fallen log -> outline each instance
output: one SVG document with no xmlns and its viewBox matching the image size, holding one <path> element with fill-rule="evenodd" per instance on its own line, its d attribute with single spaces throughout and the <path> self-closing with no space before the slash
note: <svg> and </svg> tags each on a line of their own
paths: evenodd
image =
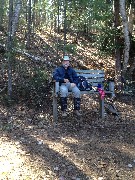
<svg viewBox="0 0 135 180">
<path fill-rule="evenodd" d="M 13 52 L 17 53 L 23 56 L 25 56 L 29 59 L 30 59 L 35 62 L 44 62 L 47 66 L 51 67 L 55 67 L 52 62 L 48 61 L 44 58 L 39 56 L 36 56 L 24 51 L 19 49 L 13 48 Z M 1 52 L 4 53 L 6 52 L 6 48 L 5 45 L 0 44 L 0 54 Z"/>
</svg>

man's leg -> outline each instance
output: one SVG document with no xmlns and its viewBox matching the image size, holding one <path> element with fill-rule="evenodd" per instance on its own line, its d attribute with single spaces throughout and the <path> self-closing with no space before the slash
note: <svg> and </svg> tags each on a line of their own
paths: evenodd
<svg viewBox="0 0 135 180">
<path fill-rule="evenodd" d="M 62 116 L 65 117 L 67 116 L 66 112 L 67 106 L 67 101 L 68 91 L 68 87 L 67 89 L 66 85 L 62 84 L 60 87 L 60 100 L 61 104 Z"/>
<path fill-rule="evenodd" d="M 74 107 L 75 113 L 77 116 L 81 116 L 81 114 L 80 111 L 79 113 L 81 100 L 80 95 L 81 97 L 80 90 L 78 88 L 78 86 L 77 88 L 76 86 L 72 88 L 72 91 L 74 95 Z"/>
</svg>

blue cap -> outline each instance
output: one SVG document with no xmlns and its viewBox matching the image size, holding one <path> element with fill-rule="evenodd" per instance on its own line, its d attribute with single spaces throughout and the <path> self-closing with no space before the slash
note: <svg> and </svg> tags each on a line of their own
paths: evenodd
<svg viewBox="0 0 135 180">
<path fill-rule="evenodd" d="M 69 59 L 70 61 L 69 56 L 64 56 L 63 60 L 65 61 L 69 61 Z"/>
</svg>

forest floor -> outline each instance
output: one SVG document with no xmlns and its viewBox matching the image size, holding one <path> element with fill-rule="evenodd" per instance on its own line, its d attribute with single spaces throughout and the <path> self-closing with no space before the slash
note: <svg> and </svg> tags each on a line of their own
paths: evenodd
<svg viewBox="0 0 135 180">
<path fill-rule="evenodd" d="M 51 93 L 49 93 L 44 102 L 44 106 L 37 108 L 30 107 L 27 103 L 21 101 L 15 104 L 10 107 L 0 104 L 0 180 L 134 180 L 135 178 L 135 96 L 132 94 L 117 94 L 115 99 L 114 104 L 118 112 L 118 116 L 106 112 L 104 119 L 100 119 L 98 109 L 99 111 L 98 97 L 93 95 L 91 96 L 83 95 L 81 105 L 82 117 L 78 118 L 73 114 L 72 109 L 73 109 L 71 97 L 69 97 L 68 102 L 69 103 L 68 110 L 68 118 L 62 119 L 59 106 L 58 113 L 59 115 L 57 124 L 53 122 L 52 111 L 52 98 Z M 90 65 L 87 63 L 90 55 L 89 53 L 95 50 L 91 48 L 79 56 L 76 57 L 79 59 L 74 62 L 80 62 L 80 57 L 84 57 L 86 61 L 84 65 L 89 68 L 93 68 L 92 63 L 97 69 L 101 66 L 105 67 L 108 70 L 106 72 L 112 71 L 110 61 L 106 59 L 97 59 L 97 61 L 91 59 Z M 49 92 L 52 92 L 50 86 Z M 48 94 L 48 90 L 44 93 Z M 79 63 L 75 65 L 78 67 Z"/>
<path fill-rule="evenodd" d="M 34 112 L 36 111 L 34 109 L 30 109 L 24 104 L 15 105 L 9 108 L 3 107 L 1 105 L 0 116 L 1 121 L 0 140 L 0 179 L 23 180 L 33 179 L 38 180 L 42 179 L 47 180 L 101 180 L 135 180 L 135 101 L 135 97 L 121 96 L 115 101 L 115 105 L 119 113 L 119 117 L 107 113 L 104 120 L 100 118 L 99 119 L 97 98 L 84 96 L 82 99 L 84 103 L 82 103 L 82 110 L 83 114 L 81 118 L 79 119 L 72 114 L 72 109 L 69 109 L 69 115 L 67 119 L 62 119 L 59 111 L 59 119 L 56 127 L 52 119 L 52 111 L 50 99 L 47 99 L 46 104 L 46 109 Z"/>
</svg>

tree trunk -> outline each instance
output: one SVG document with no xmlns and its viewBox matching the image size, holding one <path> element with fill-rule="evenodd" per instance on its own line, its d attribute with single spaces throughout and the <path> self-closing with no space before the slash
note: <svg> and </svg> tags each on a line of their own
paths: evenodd
<svg viewBox="0 0 135 180">
<path fill-rule="evenodd" d="M 12 46 L 13 39 L 12 38 L 12 25 L 13 9 L 13 0 L 9 0 L 9 15 L 8 30 L 8 35 L 7 44 L 7 48 L 8 56 L 7 54 L 8 68 L 8 95 L 9 99 L 11 99 L 12 93 L 12 73 L 11 62 Z"/>
<path fill-rule="evenodd" d="M 122 20 L 123 25 L 124 39 L 125 40 L 124 43 L 125 44 L 124 51 L 123 65 L 122 70 L 122 74 L 123 78 L 125 77 L 127 69 L 127 67 L 129 59 L 130 42 L 129 33 L 128 23 L 126 13 L 125 0 L 120 0 L 120 12 Z"/>
<path fill-rule="evenodd" d="M 33 3 L 33 7 L 32 20 L 32 26 L 31 30 L 32 28 L 32 33 L 36 32 L 35 31 L 35 26 L 36 28 L 35 24 L 36 25 L 35 21 L 35 17 L 36 7 L 36 0 L 34 0 Z"/>
<path fill-rule="evenodd" d="M 7 46 L 6 48 L 8 53 L 7 57 L 8 63 L 8 95 L 10 100 L 12 97 L 12 67 L 13 51 L 12 53 L 13 46 L 13 42 L 17 26 L 19 18 L 19 14 L 21 7 L 21 0 L 18 0 L 17 4 L 16 2 L 16 7 L 13 15 L 13 0 L 10 0 L 9 3 L 9 16 L 8 29 L 8 33 Z"/>
<path fill-rule="evenodd" d="M 118 28 L 120 25 L 119 9 L 119 2 L 118 0 L 114 0 L 114 25 L 116 30 L 115 39 L 115 81 L 116 89 L 119 91 L 121 91 L 122 80 L 121 75 L 121 58 L 120 43 L 121 45 L 120 39 L 120 35 L 118 33 Z"/>
<path fill-rule="evenodd" d="M 131 35 L 133 31 L 133 26 L 135 18 L 135 13 L 134 15 L 135 11 L 132 6 L 132 4 L 131 2 L 129 9 L 128 19 L 129 31 Z"/>
<path fill-rule="evenodd" d="M 21 0 L 18 0 L 17 4 L 16 2 L 16 5 L 13 17 L 12 30 L 12 35 L 14 38 L 16 31 L 19 19 L 19 16 L 21 8 L 22 5 Z"/>
<path fill-rule="evenodd" d="M 4 10 L 5 0 L 0 0 L 0 27 L 2 27 L 3 22 Z"/>
<path fill-rule="evenodd" d="M 58 8 L 57 11 L 58 15 L 57 24 L 57 31 L 59 35 L 60 31 L 60 1 L 58 0 L 58 6 L 57 4 Z"/>
<path fill-rule="evenodd" d="M 66 40 L 67 26 L 67 18 L 66 14 L 67 4 L 67 0 L 65 0 L 64 3 L 64 47 L 63 56 L 66 52 Z"/>
<path fill-rule="evenodd" d="M 31 0 L 29 0 L 28 7 L 28 13 L 27 26 L 27 39 L 26 48 L 29 49 L 30 47 L 30 42 L 31 30 L 32 26 L 31 28 L 32 21 L 31 23 Z"/>
</svg>

